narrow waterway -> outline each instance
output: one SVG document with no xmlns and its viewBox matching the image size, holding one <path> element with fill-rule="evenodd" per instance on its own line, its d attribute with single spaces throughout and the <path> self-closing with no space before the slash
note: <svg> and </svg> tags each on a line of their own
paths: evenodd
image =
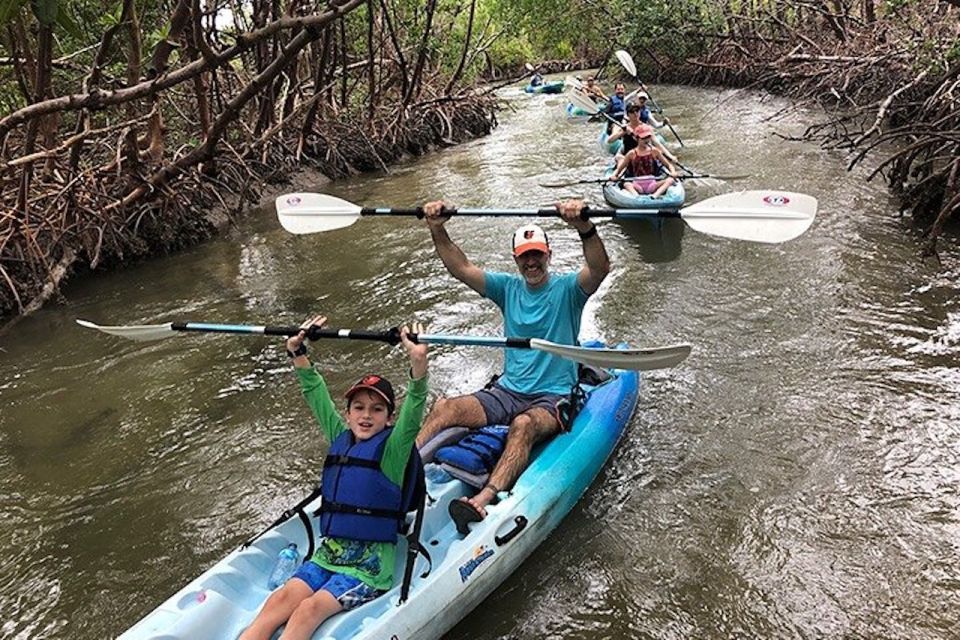
<svg viewBox="0 0 960 640">
<path fill-rule="evenodd" d="M 488 600 L 448 634 L 449 640 L 701 638 L 956 638 L 960 622 L 960 304 L 953 285 L 959 276 L 918 260 L 917 241 L 904 231 L 883 185 L 844 172 L 845 158 L 771 135 L 802 133 L 812 116 L 803 112 L 772 120 L 786 104 L 756 93 L 655 86 L 654 95 L 684 136 L 683 163 L 705 173 L 752 175 L 748 180 L 689 185 L 688 203 L 736 189 L 777 188 L 810 193 L 820 200 L 820 214 L 809 233 L 782 246 L 753 244 L 701 235 L 677 221 L 599 224 L 614 264 L 614 272 L 587 308 L 582 337 L 651 345 L 688 340 L 695 350 L 683 366 L 646 375 L 640 408 L 612 460 L 559 528 Z M 422 221 L 373 217 L 336 232 L 296 237 L 281 230 L 270 208 L 246 216 L 227 237 L 169 257 L 70 284 L 63 305 L 48 307 L 0 338 L 0 636 L 7 638 L 113 638 L 310 490 L 326 447 L 301 399 L 280 340 L 219 336 L 181 336 L 154 343 L 129 342 L 80 329 L 76 317 L 106 324 L 147 324 L 180 320 L 289 325 L 322 311 L 337 328 L 384 328 L 419 318 L 435 333 L 496 334 L 500 329 L 497 309 L 445 274 Z M 514 89 L 494 135 L 371 175 L 326 186 L 325 191 L 367 205 L 409 205 L 441 197 L 463 206 L 534 206 L 577 192 L 599 204 L 599 186 L 549 191 L 538 182 L 598 177 L 606 161 L 595 141 L 600 125 L 566 118 L 562 96 L 527 96 Z M 336 391 L 372 368 L 403 379 L 403 352 L 385 346 L 330 341 L 312 351 Z M 479 348 L 436 348 L 431 354 L 433 392 L 451 394 L 473 390 L 499 368 L 499 353 Z M 483 268 L 511 270 L 510 235 L 518 219 L 453 219 L 450 233 Z M 559 221 L 548 220 L 557 270 L 576 268 L 581 259 L 579 238 Z M 946 244 L 945 265 L 960 263 L 958 247 Z"/>
</svg>

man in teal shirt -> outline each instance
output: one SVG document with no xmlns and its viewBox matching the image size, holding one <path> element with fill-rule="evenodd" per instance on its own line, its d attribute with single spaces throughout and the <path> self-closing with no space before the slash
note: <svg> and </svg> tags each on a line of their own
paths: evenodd
<svg viewBox="0 0 960 640">
<path fill-rule="evenodd" d="M 473 264 L 450 238 L 444 226 L 450 216 L 444 215 L 443 202 L 431 202 L 423 207 L 437 253 L 451 275 L 496 304 L 503 314 L 505 336 L 538 338 L 563 344 L 576 344 L 583 308 L 589 296 L 595 293 L 610 270 L 609 259 L 593 223 L 580 217 L 584 202 L 575 200 L 558 204 L 558 212 L 567 223 L 578 231 L 583 244 L 584 265 L 576 272 L 554 275 L 548 271 L 552 254 L 547 236 L 539 226 L 531 224 L 520 227 L 513 236 L 512 248 L 519 275 L 485 271 Z M 454 426 L 474 428 L 497 424 L 510 425 L 505 449 L 485 486 L 473 497 L 451 502 L 450 511 L 461 533 L 467 533 L 467 523 L 482 520 L 486 515 L 486 507 L 501 490 L 509 489 L 527 466 L 530 453 L 535 443 L 558 433 L 563 427 L 557 408 L 559 402 L 567 398 L 577 379 L 577 364 L 541 351 L 508 349 L 505 356 L 504 373 L 493 386 L 468 395 L 438 400 L 424 422 L 417 440 L 420 447 L 442 430 Z"/>
</svg>

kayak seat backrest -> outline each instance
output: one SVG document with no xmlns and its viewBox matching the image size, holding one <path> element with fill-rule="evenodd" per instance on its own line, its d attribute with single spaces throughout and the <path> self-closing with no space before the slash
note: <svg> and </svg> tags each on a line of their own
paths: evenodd
<svg viewBox="0 0 960 640">
<path fill-rule="evenodd" d="M 594 386 L 598 386 L 612 379 L 612 375 L 605 369 L 580 363 L 578 366 L 578 383 L 582 385 Z"/>
<path fill-rule="evenodd" d="M 433 460 L 451 475 L 476 488 L 481 488 L 486 485 L 490 474 L 498 462 L 506 443 L 509 427 L 501 425 L 495 425 L 473 430 L 454 443 L 441 447 L 434 452 Z"/>
<path fill-rule="evenodd" d="M 457 442 L 464 437 L 471 431 L 468 427 L 452 427 L 441 431 L 419 449 L 420 456 L 424 464 L 430 463 L 434 462 L 434 458 L 437 451 L 441 448 Z"/>
</svg>

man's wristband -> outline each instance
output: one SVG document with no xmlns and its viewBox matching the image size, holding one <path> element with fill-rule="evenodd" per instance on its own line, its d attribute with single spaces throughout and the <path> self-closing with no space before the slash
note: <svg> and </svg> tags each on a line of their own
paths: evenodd
<svg viewBox="0 0 960 640">
<path fill-rule="evenodd" d="M 301 343 L 297 349 L 293 351 L 287 350 L 287 353 L 290 358 L 295 358 L 301 356 L 305 356 L 307 353 L 307 347 L 305 342 L 301 342 Z"/>
<path fill-rule="evenodd" d="M 596 225 L 592 224 L 589 230 L 585 231 L 578 231 L 579 236 L 582 240 L 586 240 L 596 235 L 597 235 L 597 230 Z"/>
</svg>

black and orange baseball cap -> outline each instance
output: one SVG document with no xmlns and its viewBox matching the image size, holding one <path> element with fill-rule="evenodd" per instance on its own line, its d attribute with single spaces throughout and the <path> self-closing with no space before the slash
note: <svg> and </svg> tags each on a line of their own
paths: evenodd
<svg viewBox="0 0 960 640">
<path fill-rule="evenodd" d="M 345 397 L 349 401 L 355 393 L 361 390 L 368 390 L 380 395 L 387 403 L 388 407 L 388 411 L 391 415 L 395 409 L 395 396 L 393 388 L 390 382 L 386 379 L 374 374 L 370 374 L 363 377 L 346 392 Z"/>
<path fill-rule="evenodd" d="M 513 236 L 512 247 L 514 256 L 519 256 L 528 251 L 534 250 L 546 253 L 550 251 L 548 238 L 542 228 L 535 224 L 528 224 L 517 229 Z"/>
</svg>

